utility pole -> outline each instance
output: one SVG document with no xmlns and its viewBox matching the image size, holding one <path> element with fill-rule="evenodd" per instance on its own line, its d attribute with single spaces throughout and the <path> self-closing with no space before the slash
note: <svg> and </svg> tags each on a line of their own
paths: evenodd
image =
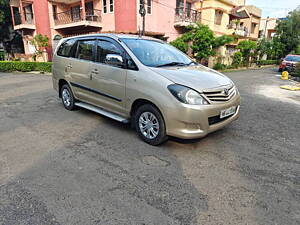
<svg viewBox="0 0 300 225">
<path fill-rule="evenodd" d="M 266 36 L 267 26 L 268 24 L 269 16 L 266 18 L 266 22 L 264 32 L 264 39 Z"/>
<path fill-rule="evenodd" d="M 142 35 L 145 35 L 145 17 L 146 13 L 145 4 L 145 0 L 141 0 L 140 3 L 140 8 L 139 13 L 142 17 Z"/>
<path fill-rule="evenodd" d="M 202 14 L 203 4 L 203 0 L 200 0 L 201 4 L 200 8 L 200 12 L 199 21 L 201 25 L 202 22 Z"/>
</svg>

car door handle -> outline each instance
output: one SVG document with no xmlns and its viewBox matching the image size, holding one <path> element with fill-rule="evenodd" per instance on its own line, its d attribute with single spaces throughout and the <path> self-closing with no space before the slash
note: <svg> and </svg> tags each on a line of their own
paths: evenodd
<svg viewBox="0 0 300 225">
<path fill-rule="evenodd" d="M 99 74 L 98 70 L 96 69 L 94 70 L 92 70 L 91 73 L 94 74 Z"/>
</svg>

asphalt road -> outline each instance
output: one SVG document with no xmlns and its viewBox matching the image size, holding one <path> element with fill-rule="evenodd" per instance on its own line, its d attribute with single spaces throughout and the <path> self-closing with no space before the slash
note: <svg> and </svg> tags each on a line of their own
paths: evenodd
<svg viewBox="0 0 300 225">
<path fill-rule="evenodd" d="M 215 225 L 222 224 L 244 224 L 287 225 L 300 224 L 300 92 L 292 92 L 279 89 L 279 85 L 286 82 L 278 80 L 274 69 L 264 69 L 228 73 L 238 86 L 242 97 L 241 118 L 227 127 L 200 140 L 192 141 L 172 140 L 160 147 L 152 147 L 139 140 L 134 131 L 127 126 L 83 109 L 71 112 L 64 109 L 52 87 L 51 76 L 23 74 L 0 74 L 0 225 L 80 225 L 101 224 L 105 225 L 134 224 L 138 225 L 193 224 Z"/>
</svg>

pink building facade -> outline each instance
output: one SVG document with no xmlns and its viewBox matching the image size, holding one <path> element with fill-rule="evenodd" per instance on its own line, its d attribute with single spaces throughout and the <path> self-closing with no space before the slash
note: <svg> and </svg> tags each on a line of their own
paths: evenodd
<svg viewBox="0 0 300 225">
<path fill-rule="evenodd" d="M 140 0 L 10 0 L 11 9 L 14 29 L 22 32 L 25 54 L 33 54 L 34 49 L 30 42 L 34 35 L 39 34 L 47 35 L 50 41 L 47 50 L 51 60 L 52 52 L 61 38 L 83 34 L 96 33 L 119 33 L 138 34 L 142 27 L 142 18 L 139 13 L 140 7 Z M 184 31 L 184 27 L 190 23 L 198 21 L 199 17 L 199 13 L 193 9 L 192 0 L 145 0 L 145 7 L 146 11 L 145 22 L 145 34 L 151 36 L 163 38 L 169 41 L 173 40 L 180 35 Z"/>
</svg>

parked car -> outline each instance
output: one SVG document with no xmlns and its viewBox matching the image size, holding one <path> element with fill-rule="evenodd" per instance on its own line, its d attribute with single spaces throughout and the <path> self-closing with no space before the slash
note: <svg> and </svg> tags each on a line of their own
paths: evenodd
<svg viewBox="0 0 300 225">
<path fill-rule="evenodd" d="M 152 145 L 158 145 L 167 140 L 169 136 L 174 136 L 179 138 L 188 139 L 200 138 L 227 125 L 239 117 L 240 109 L 240 96 L 237 88 L 229 78 L 218 72 L 198 64 L 180 51 L 166 43 L 152 38 L 127 35 L 100 34 L 74 37 L 61 40 L 54 54 L 53 61 L 53 86 L 58 92 L 64 106 L 68 111 L 80 107 L 85 108 L 124 123 L 131 122 L 141 139 Z"/>
<path fill-rule="evenodd" d="M 285 71 L 292 72 L 295 68 L 296 64 L 300 62 L 300 55 L 287 55 L 281 62 L 279 66 L 279 67 L 278 71 L 280 72 Z"/>
</svg>

